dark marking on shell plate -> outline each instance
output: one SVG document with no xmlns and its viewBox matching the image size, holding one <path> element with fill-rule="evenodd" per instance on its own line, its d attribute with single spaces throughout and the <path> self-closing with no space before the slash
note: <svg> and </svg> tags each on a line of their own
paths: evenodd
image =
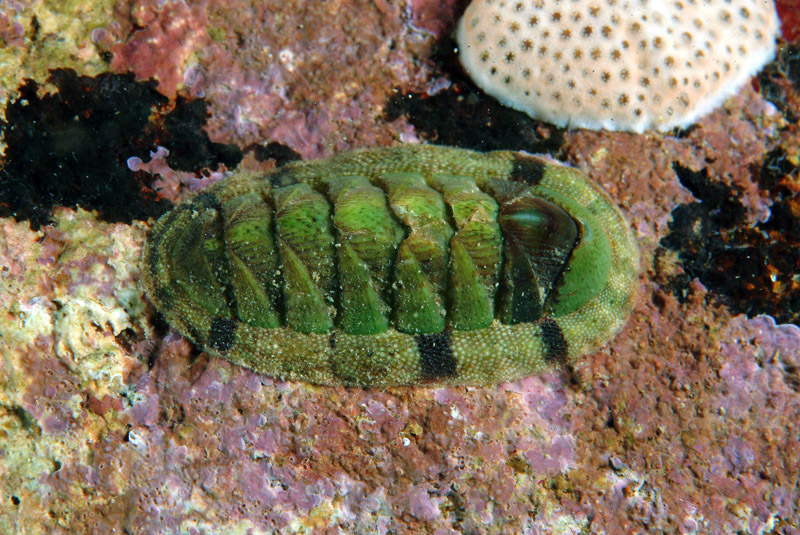
<svg viewBox="0 0 800 535">
<path fill-rule="evenodd" d="M 188 325 L 186 328 L 188 337 L 193 340 L 202 340 L 203 338 L 197 328 L 193 325 Z"/>
<path fill-rule="evenodd" d="M 457 370 L 457 364 L 450 346 L 450 335 L 448 329 L 438 333 L 417 335 L 416 339 L 419 350 L 420 358 L 420 367 L 422 371 L 422 375 L 425 380 L 434 380 L 454 376 Z"/>
<path fill-rule="evenodd" d="M 275 172 L 270 175 L 270 185 L 274 188 L 283 187 L 291 185 L 297 182 L 295 178 L 292 175 L 291 171 L 286 170 L 282 167 L 278 167 Z"/>
<path fill-rule="evenodd" d="M 498 220 L 503 233 L 505 254 L 506 284 L 501 287 L 501 320 L 513 324 L 535 321 L 542 316 L 546 300 L 565 266 L 579 236 L 575 222 L 566 211 L 554 204 L 538 198 L 526 196 L 503 204 Z"/>
<path fill-rule="evenodd" d="M 220 210 L 222 205 L 214 194 L 206 191 L 203 191 L 191 199 L 187 207 L 196 210 L 200 210 L 208 208 L 211 208 L 215 210 Z"/>
</svg>

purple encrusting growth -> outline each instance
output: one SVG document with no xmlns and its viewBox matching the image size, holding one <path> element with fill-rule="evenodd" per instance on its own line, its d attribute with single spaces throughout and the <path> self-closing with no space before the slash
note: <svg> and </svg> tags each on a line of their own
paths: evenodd
<svg viewBox="0 0 800 535">
<path fill-rule="evenodd" d="M 743 418 L 754 410 L 765 410 L 760 408 L 768 403 L 781 410 L 794 408 L 800 411 L 800 402 L 792 395 L 800 389 L 798 374 L 800 367 L 800 328 L 793 325 L 776 325 L 774 320 L 767 316 L 759 316 L 750 322 L 745 321 L 740 315 L 729 326 L 733 342 L 723 343 L 722 350 L 726 363 L 719 371 L 726 387 L 719 397 L 718 403 L 725 411 L 726 416 L 732 418 Z M 756 347 L 756 359 L 737 350 L 742 343 Z"/>
<path fill-rule="evenodd" d="M 288 517 L 304 514 L 321 505 L 328 507 L 336 500 L 342 517 L 370 525 L 370 516 L 383 512 L 393 517 L 402 510 L 421 522 L 447 516 L 441 511 L 451 487 L 432 483 L 430 478 L 443 471 L 457 481 L 468 474 L 468 465 L 437 461 L 438 456 L 420 449 L 425 442 L 437 450 L 436 442 L 444 439 L 452 451 L 464 450 L 468 457 L 502 467 L 504 457 L 490 427 L 481 425 L 468 434 L 491 432 L 471 455 L 464 421 L 472 421 L 477 408 L 461 395 L 449 400 L 444 407 L 439 402 L 418 400 L 434 425 L 429 429 L 408 425 L 420 411 L 390 395 L 338 389 L 328 392 L 323 389 L 313 396 L 215 360 L 204 365 L 208 367 L 190 381 L 186 374 L 186 356 L 177 356 L 167 349 L 151 373 L 141 378 L 136 389 L 142 400 L 130 408 L 128 441 L 134 452 L 148 467 L 140 465 L 149 480 L 156 482 L 180 466 L 186 475 L 215 499 L 212 510 L 269 511 L 258 525 L 265 529 L 285 527 Z M 163 426 L 153 426 L 155 399 L 168 414 L 181 409 L 184 419 L 169 433 L 163 433 Z M 370 500 L 365 499 L 376 482 L 374 478 L 384 471 L 395 474 L 399 481 Z M 479 486 L 463 491 L 481 504 L 492 502 Z M 442 425 L 441 437 L 424 437 Z M 350 471 L 351 462 L 361 466 L 356 474 Z M 281 396 L 284 404 L 266 401 Z M 340 405 L 335 413 L 322 408 Z M 377 450 L 373 456 L 366 454 L 366 447 Z M 542 425 L 550 426 L 538 416 L 532 417 Z M 179 488 L 172 491 L 179 494 L 188 490 Z M 548 466 L 546 473 L 559 472 Z M 530 454 L 539 447 L 532 445 Z M 161 464 L 168 457 L 167 467 Z"/>
<path fill-rule="evenodd" d="M 770 523 L 774 514 L 788 518 L 797 517 L 800 494 L 798 487 L 787 486 L 771 491 L 770 478 L 797 476 L 800 466 L 800 427 L 796 418 L 787 422 L 784 414 L 800 414 L 800 401 L 797 394 L 800 389 L 798 373 L 800 366 L 800 328 L 794 325 L 776 326 L 774 320 L 767 316 L 760 316 L 749 322 L 740 316 L 729 325 L 731 343 L 724 344 L 722 350 L 727 362 L 719 372 L 726 387 L 716 401 L 727 419 L 747 419 L 757 411 L 763 424 L 757 428 L 745 428 L 739 436 L 731 435 L 722 451 L 710 458 L 715 476 L 729 472 L 761 499 L 754 500 L 754 515 L 748 524 L 755 531 Z M 775 437 L 766 447 L 757 447 L 751 439 L 757 435 Z M 748 358 L 737 348 L 742 343 L 756 349 L 755 359 Z"/>
</svg>

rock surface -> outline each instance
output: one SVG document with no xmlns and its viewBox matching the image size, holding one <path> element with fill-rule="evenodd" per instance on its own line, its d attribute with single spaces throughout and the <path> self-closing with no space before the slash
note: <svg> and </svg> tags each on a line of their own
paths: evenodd
<svg viewBox="0 0 800 535">
<path fill-rule="evenodd" d="M 704 273 L 687 270 L 689 252 L 664 246 L 678 207 L 698 201 L 678 178 L 673 165 L 708 174 L 701 187 L 736 200 L 744 211 L 738 224 L 754 226 L 786 207 L 787 228 L 776 239 L 797 239 L 800 126 L 791 50 L 787 47 L 769 85 L 747 86 L 694 128 L 671 135 L 565 131 L 556 156 L 584 170 L 616 199 L 637 232 L 643 253 L 640 300 L 624 331 L 609 345 L 574 368 L 487 388 L 361 390 L 276 382 L 201 353 L 165 327 L 141 292 L 138 263 L 148 222 L 110 223 L 79 207 L 55 208 L 51 223 L 32 231 L 28 220 L 0 219 L 0 533 L 51 534 L 112 533 L 433 533 L 800 533 L 800 328 L 759 315 L 734 312 L 728 296 L 703 283 Z M 0 103 L 13 99 L 23 77 L 46 80 L 46 68 L 71 67 L 90 76 L 106 69 L 156 78 L 164 96 L 204 97 L 209 104 L 209 136 L 217 143 L 280 143 L 310 159 L 350 148 L 435 139 L 402 117 L 387 122 L 382 111 L 393 94 L 451 91 L 473 96 L 462 76 L 435 60 L 435 46 L 455 24 L 460 5 L 392 0 L 323 2 L 131 0 L 83 2 L 24 1 L 4 3 L 0 21 Z M 225 173 L 192 176 L 171 169 L 154 146 L 152 160 L 129 165 L 157 173 L 169 199 L 178 198 Z M 796 277 L 767 262 L 769 292 L 784 292 L 797 308 Z M 783 154 L 775 180 L 764 180 L 767 155 L 777 149 Z M 248 153 L 241 166 L 256 170 L 273 164 Z M 716 215 L 696 220 L 712 230 Z"/>
</svg>

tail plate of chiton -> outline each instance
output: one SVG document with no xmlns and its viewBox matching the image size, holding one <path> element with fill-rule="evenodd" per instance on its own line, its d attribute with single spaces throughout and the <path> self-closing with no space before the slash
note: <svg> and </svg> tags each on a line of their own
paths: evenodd
<svg viewBox="0 0 800 535">
<path fill-rule="evenodd" d="M 505 151 L 481 153 L 455 148 L 417 145 L 355 151 L 324 160 L 291 163 L 266 174 L 236 174 L 176 206 L 154 224 L 145 246 L 142 267 L 144 289 L 171 326 L 215 356 L 271 376 L 320 384 L 372 387 L 420 384 L 492 384 L 525 376 L 571 362 L 607 343 L 621 328 L 635 303 L 640 253 L 628 223 L 607 195 L 577 170 L 527 154 Z"/>
</svg>

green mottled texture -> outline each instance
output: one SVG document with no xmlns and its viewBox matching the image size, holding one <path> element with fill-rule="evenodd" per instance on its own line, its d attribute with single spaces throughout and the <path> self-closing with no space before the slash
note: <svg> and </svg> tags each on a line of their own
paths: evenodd
<svg viewBox="0 0 800 535">
<path fill-rule="evenodd" d="M 454 232 L 447 222 L 445 204 L 440 194 L 428 186 L 424 176 L 414 173 L 388 173 L 381 176 L 378 183 L 385 188 L 389 203 L 395 215 L 409 230 L 408 236 L 400 245 L 396 266 L 395 312 L 394 321 L 400 331 L 415 334 L 437 333 L 444 329 L 446 312 L 443 299 L 446 291 L 447 267 L 449 256 L 449 241 Z"/>
<path fill-rule="evenodd" d="M 169 323 L 212 354 L 269 375 L 317 383 L 374 386 L 409 384 L 490 384 L 524 376 L 573 360 L 606 344 L 621 327 L 635 302 L 639 256 L 635 240 L 625 220 L 603 191 L 575 170 L 528 155 L 501 151 L 483 154 L 459 149 L 421 145 L 358 151 L 319 161 L 292 163 L 264 175 L 239 173 L 174 208 L 154 225 L 143 252 L 143 286 Z"/>
<path fill-rule="evenodd" d="M 384 332 L 390 327 L 389 316 L 390 308 L 382 298 L 373 281 L 372 275 L 366 263 L 360 259 L 351 245 L 344 243 L 339 250 L 339 265 L 341 281 L 340 298 L 340 311 L 337 317 L 337 327 L 350 334 L 366 335 Z"/>
<path fill-rule="evenodd" d="M 572 251 L 569 264 L 563 272 L 562 280 L 548 306 L 549 313 L 559 317 L 579 309 L 586 303 L 591 301 L 603 288 L 603 284 L 608 278 L 614 263 L 612 256 L 613 250 L 609 241 L 610 235 L 602 229 L 602 224 L 591 212 L 580 204 L 562 195 L 551 193 L 551 199 L 560 203 L 570 214 L 579 226 L 581 241 Z"/>
<path fill-rule="evenodd" d="M 230 316 L 229 303 L 225 295 L 224 281 L 228 279 L 226 270 L 221 264 L 224 258 L 222 251 L 223 243 L 220 235 L 220 219 L 218 213 L 212 210 L 203 210 L 183 229 L 177 229 L 181 234 L 170 257 L 170 264 L 174 266 L 174 276 L 177 283 L 187 295 L 192 295 L 199 306 L 210 316 Z"/>
<path fill-rule="evenodd" d="M 403 228 L 394 218 L 383 190 L 373 185 L 363 176 L 332 177 L 326 184 L 329 196 L 334 205 L 334 225 L 338 233 L 340 288 L 340 312 L 337 316 L 336 326 L 350 334 L 374 334 L 386 331 L 389 326 L 392 273 L 398 247 L 405 235 Z"/>
<path fill-rule="evenodd" d="M 281 317 L 278 305 L 280 297 L 279 281 L 275 278 L 280 265 L 279 254 L 275 241 L 272 220 L 272 204 L 268 203 L 257 193 L 249 193 L 235 197 L 223 205 L 223 211 L 225 223 L 225 240 L 227 255 L 230 262 L 231 280 L 238 306 L 238 316 L 245 322 L 262 328 L 275 328 L 281 326 Z"/>
<path fill-rule="evenodd" d="M 449 296 L 450 305 L 448 323 L 449 327 L 459 330 L 470 330 L 489 327 L 494 319 L 494 301 L 498 277 L 497 275 L 502 258 L 502 238 L 497 220 L 498 206 L 494 199 L 480 190 L 471 178 L 448 175 L 434 175 L 432 179 L 432 186 L 441 193 L 446 204 L 450 207 L 457 231 L 450 241 L 450 252 L 451 256 Z"/>
<path fill-rule="evenodd" d="M 327 333 L 333 326 L 334 309 L 332 305 L 336 283 L 334 259 L 335 252 L 329 205 L 325 197 L 306 184 L 299 184 L 273 190 L 275 209 L 275 223 L 283 268 L 284 292 L 289 327 L 303 333 Z"/>
</svg>

